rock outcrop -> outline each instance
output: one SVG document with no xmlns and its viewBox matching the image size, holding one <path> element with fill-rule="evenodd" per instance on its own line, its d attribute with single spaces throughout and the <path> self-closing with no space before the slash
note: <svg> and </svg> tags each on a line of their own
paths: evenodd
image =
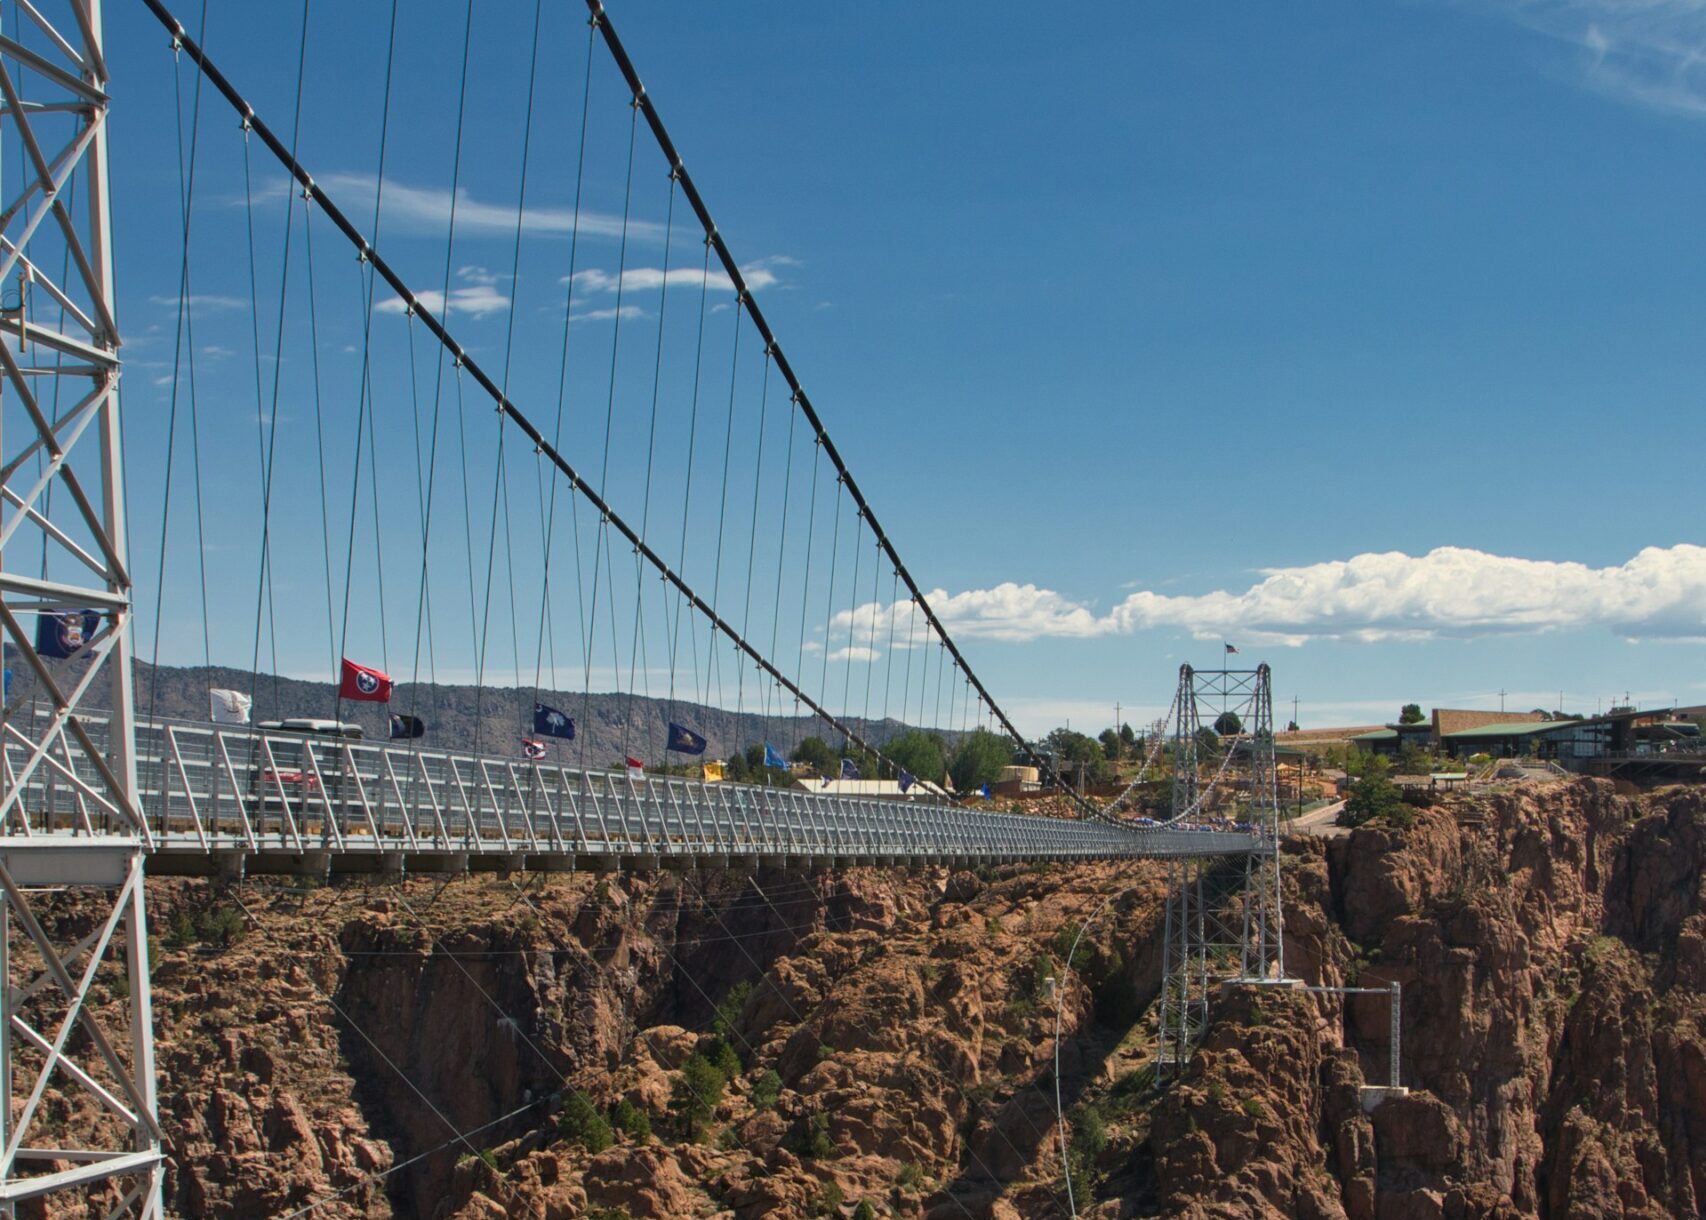
<svg viewBox="0 0 1706 1220">
<path fill-rule="evenodd" d="M 1181 1081 L 1157 1090 L 1150 1065 L 1165 869 L 1150 865 L 788 875 L 647 874 L 223 889 L 193 882 L 150 882 L 157 1036 L 171 1212 L 198 1220 L 275 1216 L 317 1204 L 316 1217 L 497 1218 L 849 1215 L 864 1201 L 880 1216 L 1005 1218 L 1066 1215 L 1066 1183 L 1055 1120 L 1058 1005 L 1060 1098 L 1069 1118 L 1073 1203 L 1084 1216 L 1313 1217 L 1352 1220 L 1697 1216 L 1706 1205 L 1706 805 L 1694 790 L 1633 797 L 1587 780 L 1457 799 L 1333 840 L 1289 841 L 1284 859 L 1288 970 L 1313 984 L 1403 987 L 1401 1081 L 1413 1091 L 1365 1111 L 1363 1085 L 1387 1083 L 1388 999 L 1233 987 L 1216 997 L 1201 1049 Z M 86 1119 L 73 1095 L 50 1091 L 43 1109 L 69 1128 Z"/>
</svg>

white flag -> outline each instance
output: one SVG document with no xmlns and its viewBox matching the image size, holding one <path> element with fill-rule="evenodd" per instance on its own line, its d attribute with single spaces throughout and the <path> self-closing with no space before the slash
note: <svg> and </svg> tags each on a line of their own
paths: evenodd
<svg viewBox="0 0 1706 1220">
<path fill-rule="evenodd" d="M 210 718 L 212 722 L 220 724 L 248 724 L 252 705 L 252 697 L 237 691 L 217 688 L 210 690 Z"/>
</svg>

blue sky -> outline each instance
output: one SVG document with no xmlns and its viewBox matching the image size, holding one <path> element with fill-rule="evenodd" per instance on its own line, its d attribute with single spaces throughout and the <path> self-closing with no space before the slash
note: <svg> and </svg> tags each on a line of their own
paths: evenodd
<svg viewBox="0 0 1706 1220">
<path fill-rule="evenodd" d="M 1153 715 L 1166 705 L 1178 664 L 1216 665 L 1222 639 L 1274 667 L 1277 700 L 1307 725 L 1386 720 L 1400 703 L 1592 707 L 1604 698 L 1705 703 L 1706 571 L 1698 474 L 1706 364 L 1706 75 L 1687 57 L 1706 49 L 1706 4 L 1469 1 L 1386 5 L 1092 6 L 1050 23 L 1025 6 L 611 5 L 624 40 L 800 378 L 897 545 L 987 683 L 1028 731 Z M 214 660 L 248 664 L 254 645 L 260 419 L 279 401 L 273 619 L 262 657 L 305 677 L 329 671 L 341 614 L 365 302 L 353 261 L 322 219 L 312 222 L 318 299 L 308 315 L 299 203 L 282 333 L 277 309 L 286 201 L 281 173 L 255 148 L 247 201 L 234 118 L 205 97 L 190 255 Z M 513 239 L 532 12 L 488 3 L 477 8 L 455 245 L 445 256 L 463 7 L 404 5 L 378 243 L 418 291 L 451 289 L 451 328 L 494 376 L 509 358 L 512 396 L 539 422 L 555 413 L 587 29 L 575 4 L 546 12 L 520 257 Z M 595 47 L 571 328 L 564 451 L 586 472 L 601 468 L 610 411 L 610 500 L 670 554 L 679 546 L 702 253 L 679 204 L 671 230 L 663 166 L 642 127 L 627 192 L 628 109 L 602 46 Z M 906 649 L 890 645 L 889 574 L 853 568 L 842 550 L 830 596 L 826 494 L 806 535 L 810 447 L 786 450 L 787 403 L 748 332 L 736 356 L 730 293 L 709 287 L 686 571 L 767 643 L 774 617 L 781 666 L 856 713 L 861 685 L 894 687 Z M 522 553 L 484 582 L 497 458 L 490 406 L 467 401 L 471 495 L 445 470 L 430 544 L 434 666 L 441 676 L 531 682 L 544 619 L 567 686 L 667 688 L 672 608 L 613 553 L 588 670 L 571 571 L 588 592 L 597 523 L 582 519 L 579 569 L 560 525 L 548 612 L 537 567 L 550 493 L 530 455 L 506 449 L 507 534 Z M 150 655 L 181 252 L 171 55 L 140 4 L 110 6 L 122 320 L 132 340 L 126 404 L 144 656 Z M 347 652 L 411 673 L 421 528 L 412 420 L 450 409 L 456 379 L 419 347 L 410 388 L 407 320 L 379 303 L 370 338 L 382 547 L 373 547 L 371 482 L 359 491 Z M 366 228 L 372 222 L 387 8 L 317 5 L 310 26 L 300 156 Z M 276 130 L 290 131 L 301 10 L 211 4 L 207 48 Z M 161 659 L 201 659 L 197 550 L 180 423 Z M 331 548 L 322 547 L 309 321 L 318 332 Z M 716 501 L 733 368 L 730 503 Z M 245 223 L 254 217 L 258 272 L 250 290 Z M 661 441 L 648 446 L 655 367 Z"/>
</svg>

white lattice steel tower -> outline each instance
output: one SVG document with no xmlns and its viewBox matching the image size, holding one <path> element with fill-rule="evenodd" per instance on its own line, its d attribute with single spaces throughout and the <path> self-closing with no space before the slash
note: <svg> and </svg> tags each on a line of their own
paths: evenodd
<svg viewBox="0 0 1706 1220">
<path fill-rule="evenodd" d="M 1181 1073 L 1207 1024 L 1211 988 L 1227 982 L 1258 984 L 1284 982 L 1279 839 L 1280 812 L 1275 759 L 1269 666 L 1263 664 L 1252 670 L 1200 671 L 1181 666 L 1174 727 L 1172 804 L 1173 820 L 1182 825 L 1250 827 L 1258 833 L 1258 849 L 1243 855 L 1170 860 L 1164 920 L 1163 975 L 1159 1007 L 1157 1068 L 1164 1077 Z"/>
<path fill-rule="evenodd" d="M 160 1217 L 161 1144 L 156 1109 L 142 862 L 148 831 L 138 813 L 131 662 L 131 576 L 127 568 L 108 166 L 108 98 L 100 0 L 0 3 L 0 504 L 0 614 L 11 686 L 31 686 L 29 715 L 9 695 L 0 719 L 0 1023 L 0 1216 L 15 1215 L 20 1200 L 75 1191 L 96 1216 Z M 46 814 L 55 794 L 73 793 L 74 816 L 56 822 Z M 55 1124 L 66 1113 L 78 1114 L 74 1133 Z"/>
</svg>

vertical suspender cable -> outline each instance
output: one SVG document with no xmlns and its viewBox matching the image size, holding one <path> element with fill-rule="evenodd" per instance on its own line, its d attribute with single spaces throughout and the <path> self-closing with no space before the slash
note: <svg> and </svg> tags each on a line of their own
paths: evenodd
<svg viewBox="0 0 1706 1220">
<path fill-rule="evenodd" d="M 452 338 L 442 321 L 408 286 L 260 118 L 164 6 L 161 0 L 142 0 L 164 27 L 183 42 L 184 50 L 223 97 L 250 123 L 256 136 L 325 213 L 328 219 L 370 262 L 376 274 L 415 312 L 423 326 L 456 358 L 457 364 L 546 457 L 577 494 L 599 513 L 602 527 L 615 530 L 707 619 L 713 632 L 725 635 L 750 659 L 858 748 L 879 754 L 846 724 L 811 697 L 758 651 L 698 593 L 611 507 L 603 495 L 563 457 L 562 453 L 502 391 L 474 358 Z"/>
<path fill-rule="evenodd" d="M 565 282 L 562 337 L 559 358 L 559 371 L 552 437 L 553 449 L 560 445 L 568 376 L 568 360 L 579 249 L 580 219 L 590 98 L 590 81 L 593 49 L 596 33 L 593 22 L 589 21 L 583 76 L 583 91 L 569 250 L 568 273 Z M 551 580 L 559 480 L 551 479 L 548 497 L 544 489 L 544 459 L 535 464 L 543 511 L 544 550 L 538 635 L 534 681 L 534 700 L 539 703 L 546 649 L 549 643 L 553 692 L 557 682 L 555 643 L 550 604 Z M 583 652 L 587 651 L 585 606 L 581 567 L 578 497 L 570 496 L 579 637 Z M 542 447 L 536 444 L 535 453 L 542 453 Z"/>
<path fill-rule="evenodd" d="M 752 319 L 767 347 L 775 352 L 777 366 L 793 394 L 795 403 L 814 429 L 863 518 L 868 521 L 879 543 L 960 668 L 964 670 L 970 683 L 1011 738 L 1051 780 L 1055 776 L 1046 759 L 1037 756 L 969 668 L 880 525 L 829 436 L 755 300 L 751 299 L 743 276 L 680 157 L 625 48 L 614 29 L 602 0 L 585 0 L 594 21 L 623 76 L 646 117 L 653 136 L 669 164 L 680 173 L 683 192 L 700 221 L 740 299 L 746 303 Z M 1076 800 L 1086 812 L 1091 807 L 1080 797 Z"/>
<path fill-rule="evenodd" d="M 638 105 L 630 105 L 631 118 L 625 179 L 624 200 L 613 313 L 607 404 L 598 492 L 601 498 L 607 495 L 610 447 L 614 416 L 614 399 L 616 393 L 633 183 L 634 156 L 637 137 Z M 600 566 L 601 560 L 606 554 L 609 529 L 609 513 L 601 513 L 596 532 L 593 560 L 592 615 L 585 658 L 583 686 L 583 722 L 589 721 L 592 665 L 597 622 L 598 596 L 603 576 Z M 616 654 L 616 629 L 613 600 L 606 581 L 606 596 L 611 599 L 612 622 L 611 627 L 613 658 Z M 590 736 L 583 734 L 581 738 L 581 754 L 584 767 Z M 619 682 L 619 673 L 613 665 L 613 681 Z"/>
</svg>

